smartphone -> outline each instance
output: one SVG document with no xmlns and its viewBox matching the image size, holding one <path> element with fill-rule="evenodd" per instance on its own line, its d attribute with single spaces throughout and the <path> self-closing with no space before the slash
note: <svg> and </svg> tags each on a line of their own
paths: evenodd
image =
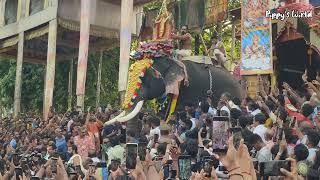
<svg viewBox="0 0 320 180">
<path fill-rule="evenodd" d="M 154 143 L 158 143 L 159 139 L 159 134 L 154 134 Z"/>
<path fill-rule="evenodd" d="M 165 164 L 163 167 L 164 179 L 166 179 L 170 177 L 170 173 L 172 169 L 172 164 Z"/>
<path fill-rule="evenodd" d="M 252 162 L 253 160 L 253 165 L 255 170 L 258 171 L 259 169 L 259 163 L 257 159 L 253 159 Z"/>
<path fill-rule="evenodd" d="M 20 164 L 20 156 L 19 155 L 15 153 L 16 154 L 11 155 L 13 156 L 12 159 L 13 163 L 15 166 L 19 166 Z"/>
<path fill-rule="evenodd" d="M 54 157 L 52 157 L 51 160 L 51 169 L 52 173 L 57 173 L 57 161 L 58 159 Z"/>
<path fill-rule="evenodd" d="M 191 169 L 191 156 L 187 155 L 182 155 L 184 156 L 179 156 L 178 161 L 179 172 L 179 176 L 180 180 L 189 180 L 189 178 L 190 178 L 192 174 Z"/>
<path fill-rule="evenodd" d="M 93 164 L 90 164 L 89 167 L 89 174 L 93 175 L 94 173 L 95 175 L 96 168 L 97 167 Z"/>
<path fill-rule="evenodd" d="M 280 168 L 283 168 L 289 171 L 291 166 L 290 161 L 282 160 L 277 160 L 279 161 L 274 161 L 260 162 L 259 167 L 260 167 L 260 171 L 259 171 L 261 176 L 283 176 L 283 175 L 280 170 Z"/>
<path fill-rule="evenodd" d="M 203 124 L 202 128 L 203 128 L 201 133 L 201 137 L 204 138 L 206 138 L 207 134 L 207 128 L 205 124 Z"/>
<path fill-rule="evenodd" d="M 40 177 L 36 176 L 32 176 L 31 179 L 32 180 L 40 180 Z"/>
<path fill-rule="evenodd" d="M 206 177 L 211 177 L 212 168 L 214 168 L 214 162 L 210 159 L 204 159 L 202 162 L 202 169 L 204 170 L 205 176 Z"/>
<path fill-rule="evenodd" d="M 16 167 L 15 170 L 16 179 L 19 180 L 21 179 L 19 178 L 23 176 L 23 171 L 21 167 Z"/>
<path fill-rule="evenodd" d="M 212 136 L 213 152 L 227 152 L 228 144 L 228 140 L 230 135 L 229 131 L 230 123 L 229 117 L 225 116 L 217 116 L 213 117 L 212 125 L 213 127 Z"/>
<path fill-rule="evenodd" d="M 218 171 L 222 172 L 226 172 L 227 174 L 228 170 L 223 166 L 218 166 Z"/>
<path fill-rule="evenodd" d="M 284 132 L 284 129 L 283 128 L 279 128 L 278 131 L 278 135 L 277 139 L 278 141 L 282 140 Z"/>
<path fill-rule="evenodd" d="M 233 137 L 233 143 L 235 148 L 238 149 L 239 148 L 241 139 L 243 139 L 243 137 L 241 131 L 237 131 L 239 132 L 232 133 Z"/>
<path fill-rule="evenodd" d="M 175 180 L 177 175 L 177 170 L 173 170 L 173 168 L 170 173 L 170 178 Z"/>
<path fill-rule="evenodd" d="M 139 142 L 138 147 L 138 151 L 139 157 L 141 161 L 145 161 L 146 155 L 147 143 L 145 142 Z"/>
<path fill-rule="evenodd" d="M 106 162 L 98 162 L 96 166 L 98 168 L 106 168 L 107 166 Z M 120 164 L 120 162 L 116 160 L 111 160 L 111 164 L 116 163 L 118 163 L 117 167 L 116 170 Z"/>
<path fill-rule="evenodd" d="M 134 143 L 127 143 L 126 146 L 126 168 L 129 169 L 135 169 L 136 167 L 136 162 L 137 164 L 136 160 L 138 155 L 138 144 Z"/>
</svg>

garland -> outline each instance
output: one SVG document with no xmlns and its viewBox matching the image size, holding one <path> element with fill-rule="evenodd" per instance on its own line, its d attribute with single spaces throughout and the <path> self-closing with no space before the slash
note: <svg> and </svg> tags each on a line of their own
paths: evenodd
<svg viewBox="0 0 320 180">
<path fill-rule="evenodd" d="M 131 65 L 129 69 L 128 84 L 126 93 L 125 98 L 123 104 L 123 108 L 127 109 L 131 108 L 134 104 L 134 102 L 135 98 L 139 96 L 142 85 L 142 78 L 143 78 L 145 74 L 147 69 L 148 69 L 152 66 L 153 62 L 154 61 L 148 58 L 144 58 L 144 59 L 137 61 Z"/>
</svg>

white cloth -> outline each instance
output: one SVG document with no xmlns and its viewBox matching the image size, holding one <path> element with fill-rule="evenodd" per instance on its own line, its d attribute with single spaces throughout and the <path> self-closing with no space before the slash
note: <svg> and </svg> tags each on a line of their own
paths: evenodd
<svg viewBox="0 0 320 180">
<path fill-rule="evenodd" d="M 228 107 L 227 106 L 223 106 L 220 110 L 222 111 L 226 111 L 230 117 L 230 111 Z"/>
<path fill-rule="evenodd" d="M 231 109 L 237 109 L 241 111 L 240 107 L 238 105 L 234 104 L 234 102 L 233 101 L 229 101 L 228 103 Z"/>
<path fill-rule="evenodd" d="M 251 113 L 252 116 L 254 116 L 259 113 L 261 113 L 261 110 L 259 109 L 257 109 L 252 112 Z"/>
<path fill-rule="evenodd" d="M 265 144 L 266 142 L 265 137 L 266 131 L 267 133 L 268 128 L 267 128 L 263 125 L 258 125 L 258 126 L 254 128 L 253 133 L 259 135 L 262 139 Z"/>
<path fill-rule="evenodd" d="M 71 119 L 67 124 L 68 133 L 69 132 L 71 132 L 71 125 L 75 122 Z"/>
<path fill-rule="evenodd" d="M 161 136 L 160 131 L 160 127 L 159 126 L 155 128 L 150 130 L 150 134 L 149 135 L 150 137 L 154 137 L 155 134 L 158 134 L 160 139 Z"/>
<path fill-rule="evenodd" d="M 192 52 L 192 50 L 184 49 L 180 49 L 182 50 L 176 50 L 176 53 L 181 56 L 184 57 L 191 56 Z"/>
<path fill-rule="evenodd" d="M 192 118 L 190 119 L 192 123 L 192 125 L 191 130 L 195 128 L 196 127 L 196 123 L 197 119 L 196 118 Z"/>
<path fill-rule="evenodd" d="M 94 163 L 98 163 L 102 161 L 98 158 L 96 157 L 92 158 L 91 158 Z"/>
<path fill-rule="evenodd" d="M 319 149 L 314 148 L 310 148 L 308 149 L 309 153 L 309 156 L 307 157 L 307 161 L 313 164 L 315 160 L 316 154 L 318 150 Z"/>
<path fill-rule="evenodd" d="M 273 122 L 274 123 L 276 123 L 277 119 L 277 116 L 271 111 L 269 114 L 269 116 Z"/>
<path fill-rule="evenodd" d="M 266 146 L 264 147 L 257 152 L 256 159 L 259 161 L 257 162 L 262 162 L 271 161 L 272 159 L 272 154 L 268 147 Z"/>
<path fill-rule="evenodd" d="M 213 114 L 211 115 L 216 116 L 217 114 L 217 110 L 215 108 L 209 107 L 208 113 Z"/>
</svg>

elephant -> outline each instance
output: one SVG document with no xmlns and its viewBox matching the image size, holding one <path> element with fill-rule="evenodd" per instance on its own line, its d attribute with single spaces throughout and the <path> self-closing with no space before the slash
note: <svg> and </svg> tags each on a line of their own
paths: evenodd
<svg viewBox="0 0 320 180">
<path fill-rule="evenodd" d="M 141 87 L 139 93 L 132 98 L 131 107 L 125 107 L 124 111 L 111 120 L 106 122 L 106 124 L 111 124 L 117 121 L 120 122 L 127 122 L 128 128 L 131 127 L 137 130 L 135 118 L 142 108 L 145 101 L 160 97 L 167 93 L 167 88 L 181 80 L 179 96 L 177 103 L 177 107 L 182 106 L 187 102 L 197 102 L 201 98 L 206 97 L 207 91 L 211 89 L 215 97 L 220 97 L 223 93 L 227 92 L 236 97 L 241 98 L 241 91 L 240 84 L 226 69 L 212 65 L 203 64 L 192 61 L 183 61 L 181 62 L 173 59 L 168 56 L 163 57 L 152 58 L 152 64 L 147 67 L 143 77 L 141 77 Z M 185 69 L 186 69 L 188 77 L 188 86 L 181 82 L 185 77 Z M 134 82 L 129 76 L 128 81 L 128 87 L 133 86 L 137 86 L 134 84 L 129 84 Z M 133 70 L 139 66 L 133 66 L 137 63 L 133 63 L 129 69 Z M 128 88 L 126 94 L 126 99 L 128 95 Z M 185 68 L 180 65 L 183 63 Z M 138 62 L 143 60 L 135 60 Z"/>
</svg>

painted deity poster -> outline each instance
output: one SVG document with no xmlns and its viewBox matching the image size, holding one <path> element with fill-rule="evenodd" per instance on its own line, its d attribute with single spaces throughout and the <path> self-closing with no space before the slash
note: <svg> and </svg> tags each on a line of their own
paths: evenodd
<svg viewBox="0 0 320 180">
<path fill-rule="evenodd" d="M 265 17 L 265 13 L 269 8 L 269 0 L 243 0 L 242 7 L 242 22 L 241 26 L 242 30 L 241 49 L 241 75 L 267 74 L 271 74 L 273 72 L 272 57 L 272 44 L 271 40 L 272 36 L 271 32 L 271 20 Z"/>
</svg>

